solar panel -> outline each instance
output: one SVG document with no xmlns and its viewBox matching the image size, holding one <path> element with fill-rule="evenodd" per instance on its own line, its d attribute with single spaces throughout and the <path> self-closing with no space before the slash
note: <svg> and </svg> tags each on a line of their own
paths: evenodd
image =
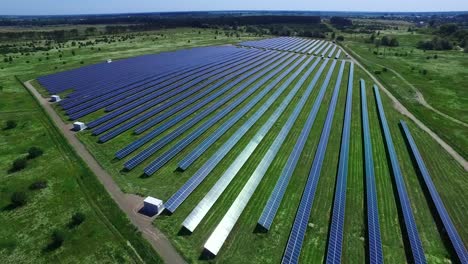
<svg viewBox="0 0 468 264">
<path fill-rule="evenodd" d="M 290 234 L 282 260 L 282 263 L 298 263 L 301 249 L 314 199 L 316 189 L 327 146 L 332 124 L 341 84 L 345 63 L 345 61 L 342 61 L 337 81 L 335 87 L 322 132 L 319 143 L 309 175 L 293 225 Z M 336 63 L 335 59 L 332 63 Z"/>
<path fill-rule="evenodd" d="M 231 206 L 226 214 L 210 236 L 205 245 L 204 244 L 205 249 L 216 255 L 224 243 L 232 229 L 242 213 L 271 164 L 279 151 L 291 129 L 299 116 L 309 97 L 314 87 L 310 85 L 296 106 L 277 136 L 264 156 L 247 182 Z M 253 151 L 249 145 L 251 144 L 258 145 L 268 131 L 263 129 L 268 126 L 269 120 L 274 122 L 270 124 L 270 128 L 279 116 L 280 113 L 275 112 L 272 116 L 277 118 L 270 118 L 254 137 L 246 148 L 247 153 L 242 152 L 238 157 L 250 156 Z M 206 206 L 202 201 L 196 209 L 205 210 Z M 184 226 L 193 228 L 193 224 L 186 225 L 184 220 Z M 301 87 L 305 80 L 299 83 L 298 84 L 297 88 Z M 238 172 L 236 171 L 228 173 L 230 174 L 234 174 Z M 307 73 L 303 76 L 307 76 L 311 73 Z M 191 220 L 190 215 L 186 219 Z M 290 94 L 291 95 L 294 90 L 292 90 Z"/>
<path fill-rule="evenodd" d="M 383 263 L 382 243 L 381 240 L 379 219 L 377 195 L 377 190 L 375 180 L 374 166 L 372 150 L 372 143 L 370 135 L 369 119 L 368 114 L 366 90 L 364 80 L 360 79 L 362 114 L 362 126 L 364 146 L 366 189 L 367 220 L 368 250 L 369 259 L 370 263 Z"/>
<path fill-rule="evenodd" d="M 351 63 L 348 81 L 348 88 L 346 100 L 345 113 L 343 124 L 340 152 L 337 176 L 337 182 L 335 186 L 335 191 L 332 216 L 326 256 L 326 263 L 341 263 L 343 236 L 343 232 L 345 216 L 346 200 L 346 191 L 349 157 L 349 147 L 351 123 L 352 104 L 353 86 L 354 63 Z"/>
<path fill-rule="evenodd" d="M 258 222 L 258 224 L 269 230 L 283 197 L 289 182 L 291 176 L 295 169 L 311 130 L 323 99 L 331 77 L 326 79 L 322 85 L 308 117 L 298 138 L 292 151 L 270 196 Z M 320 78 L 326 65 L 326 63 L 321 66 L 318 72 L 321 75 L 316 75 L 309 85 L 308 87 L 313 87 L 316 85 Z M 327 76 L 331 76 L 330 74 L 331 70 Z"/>
<path fill-rule="evenodd" d="M 169 199 L 165 204 L 165 208 L 170 212 L 174 212 L 178 207 L 208 175 L 217 165 L 239 140 L 249 129 L 266 111 L 277 99 L 310 61 L 310 57 L 308 62 L 301 65 L 299 69 L 297 69 L 293 75 L 288 78 L 262 106 L 239 130 L 233 135 L 236 137 L 232 137 L 221 146 L 216 153 L 212 155 L 192 177 L 174 194 Z M 297 62 L 280 76 L 277 77 L 273 82 L 268 85 L 270 89 L 274 87 L 282 81 L 284 77 L 294 70 L 305 58 L 301 56 L 301 60 Z"/>
<path fill-rule="evenodd" d="M 183 226 L 192 232 L 196 228 L 203 218 L 228 186 L 251 155 L 259 145 L 293 99 L 306 80 L 315 68 L 319 61 L 317 59 L 314 64 L 304 73 L 300 79 L 294 86 L 283 100 L 278 108 L 275 109 L 275 112 L 271 115 L 237 157 L 225 171 L 208 193 L 183 222 Z M 288 120 L 288 124 L 297 118 L 296 114 L 298 115 L 309 96 L 312 89 L 309 89 L 301 98 L 301 100 Z M 276 147 L 281 146 L 282 140 L 278 143 L 274 144 Z M 289 131 L 288 129 L 286 132 L 280 133 L 282 135 L 286 133 L 285 137 Z M 269 153 L 275 150 L 270 149 L 268 152 Z"/>
<path fill-rule="evenodd" d="M 385 115 L 378 87 L 374 85 L 374 91 L 378 109 L 381 124 L 389 156 L 398 194 L 398 201 L 402 211 L 407 237 L 410 243 L 411 251 L 414 263 L 426 263 L 426 261 L 420 238 L 418 232 L 407 192 L 405 187 L 402 173 L 397 158 L 389 128 Z"/>
<path fill-rule="evenodd" d="M 198 115 L 185 124 L 169 134 L 143 151 L 127 162 L 125 164 L 125 168 L 129 169 L 133 168 L 161 148 L 166 145 L 178 136 L 194 125 L 202 119 L 204 115 Z M 216 122 L 222 118 L 231 111 L 239 104 L 248 98 L 254 92 L 261 86 L 257 84 L 254 88 L 249 90 L 249 93 L 244 94 L 235 101 L 235 103 L 231 104 L 224 109 L 226 111 L 221 111 L 215 115 L 215 117 L 210 120 Z M 266 82 L 273 76 L 271 72 L 267 77 L 262 79 Z M 213 112 L 213 109 L 210 108 L 205 111 L 209 113 L 208 114 Z M 145 170 L 145 173 L 149 173 L 154 169 L 148 168 L 148 170 Z M 262 98 L 265 94 L 262 90 Z M 269 89 L 265 90 L 269 92 Z"/>
<path fill-rule="evenodd" d="M 417 167 L 420 173 L 429 192 L 432 202 L 436 209 L 437 215 L 440 219 L 443 225 L 444 229 L 447 234 L 451 244 L 458 259 L 462 263 L 468 263 L 468 255 L 463 241 L 460 236 L 447 211 L 441 198 L 438 193 L 425 164 L 417 146 L 409 129 L 406 123 L 401 120 L 400 123 L 402 127 L 408 144 L 412 155 L 416 161 Z"/>
</svg>

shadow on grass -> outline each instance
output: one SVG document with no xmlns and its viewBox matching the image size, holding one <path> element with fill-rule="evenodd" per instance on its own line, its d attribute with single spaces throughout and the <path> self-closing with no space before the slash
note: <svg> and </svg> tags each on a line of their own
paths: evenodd
<svg viewBox="0 0 468 264">
<path fill-rule="evenodd" d="M 213 260 L 215 257 L 216 256 L 209 251 L 205 249 L 203 249 L 203 250 L 200 256 L 199 255 L 199 260 L 204 260 L 206 261 Z"/>
<path fill-rule="evenodd" d="M 187 227 L 182 226 L 180 230 L 178 231 L 177 235 L 180 236 L 189 236 L 193 233 L 191 231 L 186 228 Z"/>
<path fill-rule="evenodd" d="M 261 225 L 257 223 L 253 231 L 253 233 L 258 234 L 264 234 L 268 233 L 268 229 L 267 229 Z"/>
</svg>

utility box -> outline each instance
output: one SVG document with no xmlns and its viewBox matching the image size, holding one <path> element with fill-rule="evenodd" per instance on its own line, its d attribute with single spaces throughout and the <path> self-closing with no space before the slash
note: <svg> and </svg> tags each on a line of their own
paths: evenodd
<svg viewBox="0 0 468 264">
<path fill-rule="evenodd" d="M 52 95 L 50 101 L 53 102 L 57 102 L 61 101 L 61 99 L 59 95 Z"/>
<path fill-rule="evenodd" d="M 143 211 L 148 215 L 156 215 L 163 211 L 164 209 L 163 201 L 150 196 L 146 198 L 145 197 L 144 202 Z"/>
<path fill-rule="evenodd" d="M 85 124 L 86 123 L 80 122 L 75 122 L 73 125 L 73 130 L 78 132 L 79 131 L 85 130 L 87 128 Z"/>
<path fill-rule="evenodd" d="M 112 59 L 107 59 L 107 63 L 112 63 Z"/>
</svg>

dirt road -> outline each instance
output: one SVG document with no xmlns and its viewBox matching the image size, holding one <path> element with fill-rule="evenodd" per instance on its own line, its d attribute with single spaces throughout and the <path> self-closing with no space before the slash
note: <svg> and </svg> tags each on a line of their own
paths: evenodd
<svg viewBox="0 0 468 264">
<path fill-rule="evenodd" d="M 162 232 L 152 225 L 153 219 L 137 213 L 143 202 L 143 198 L 135 195 L 127 194 L 123 193 L 119 187 L 114 181 L 112 177 L 103 169 L 86 148 L 76 137 L 71 129 L 72 125 L 64 123 L 57 113 L 53 109 L 51 105 L 46 98 L 43 98 L 31 83 L 31 80 L 24 83 L 27 88 L 37 99 L 58 128 L 64 135 L 67 140 L 74 148 L 78 154 L 87 164 L 97 177 L 99 181 L 103 184 L 107 191 L 118 205 L 122 211 L 124 211 L 130 220 L 139 230 L 160 256 L 161 256 L 165 263 L 170 263 L 177 264 L 186 263 L 182 257 L 175 249 L 167 238 Z"/>
<path fill-rule="evenodd" d="M 440 137 L 417 118 L 410 112 L 407 109 L 404 105 L 399 102 L 397 98 L 393 96 L 393 95 L 381 82 L 353 57 L 347 51 L 343 50 L 355 64 L 359 66 L 362 70 L 368 74 L 374 82 L 374 83 L 378 85 L 381 90 L 390 97 L 393 102 L 395 109 L 412 120 L 414 122 L 423 130 L 427 133 L 441 146 L 468 172 L 468 162 L 449 145 L 444 141 Z"/>
</svg>

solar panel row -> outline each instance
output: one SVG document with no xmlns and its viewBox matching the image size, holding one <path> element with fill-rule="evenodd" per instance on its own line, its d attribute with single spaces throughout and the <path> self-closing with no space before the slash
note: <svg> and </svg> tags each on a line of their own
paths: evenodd
<svg viewBox="0 0 468 264">
<path fill-rule="evenodd" d="M 241 62 L 254 58 L 261 55 L 261 53 L 246 53 L 234 59 L 226 61 L 225 63 L 191 74 L 190 77 L 183 76 L 178 78 L 171 78 L 167 81 L 155 86 L 151 85 L 145 85 L 146 89 L 143 91 L 118 102 L 120 105 L 116 110 L 90 123 L 90 127 L 94 127 L 112 119 L 124 113 L 128 114 L 132 113 L 136 115 L 162 101 L 159 97 L 164 95 L 170 97 L 166 94 L 174 95 L 206 80 L 209 78 L 218 74 Z M 71 118 L 78 118 L 89 113 L 100 109 L 103 106 L 97 105 L 96 107 L 92 107 L 84 112 L 80 112 L 75 115 L 70 115 Z"/>
<path fill-rule="evenodd" d="M 308 138 L 323 99 L 331 77 L 326 79 L 322 85 L 309 115 L 290 155 L 273 190 L 261 215 L 258 224 L 268 230 L 269 230 L 282 200 L 291 176 L 295 169 L 306 142 Z M 316 75 L 309 85 L 307 89 L 314 87 L 319 80 L 326 65 L 326 63 L 321 66 L 318 72 L 321 75 Z M 327 75 L 331 76 L 331 69 Z"/>
<path fill-rule="evenodd" d="M 404 226 L 408 240 L 409 240 L 412 254 L 414 263 L 426 263 L 426 261 L 422 245 L 418 232 L 407 192 L 405 187 L 402 173 L 399 164 L 388 124 L 386 118 L 378 87 L 374 85 L 374 91 L 378 109 L 381 124 L 390 160 L 394 178 L 398 194 L 398 201 L 403 214 Z"/>
<path fill-rule="evenodd" d="M 372 143 L 370 135 L 370 130 L 368 113 L 367 102 L 366 89 L 364 80 L 360 80 L 362 115 L 362 127 L 364 148 L 366 187 L 367 224 L 368 248 L 368 259 L 371 264 L 383 263 L 383 259 L 382 244 L 380 230 L 378 205 L 377 196 L 377 191 L 375 179 L 373 155 L 372 150 Z"/>
<path fill-rule="evenodd" d="M 148 104 L 137 109 L 137 110 L 128 112 L 113 120 L 109 123 L 97 128 L 93 132 L 93 134 L 100 134 L 112 128 L 117 127 L 100 138 L 100 141 L 104 142 L 115 137 L 137 125 L 157 115 L 171 106 L 191 96 L 196 93 L 201 91 L 198 97 L 202 94 L 207 94 L 207 92 L 202 90 L 210 86 L 213 82 L 226 78 L 226 81 L 252 68 L 260 65 L 268 59 L 270 59 L 274 56 L 268 52 L 258 58 L 248 58 L 240 62 L 240 64 L 227 69 L 221 68 L 218 72 L 210 73 L 211 76 L 215 75 L 217 76 L 207 81 L 205 81 L 195 86 L 193 83 L 189 83 L 153 100 Z M 146 123 L 146 128 L 149 128 L 163 120 L 161 119 L 156 119 L 157 121 Z M 122 125 L 121 124 L 137 115 L 137 117 Z M 165 101 L 167 102 L 159 106 L 158 104 Z M 192 100 L 197 97 L 192 97 L 188 100 Z M 212 92 L 212 89 L 207 90 Z M 155 108 L 150 108 L 155 106 Z"/>
<path fill-rule="evenodd" d="M 261 143 L 274 124 L 276 122 L 293 99 L 306 80 L 315 68 L 319 61 L 317 59 L 314 64 L 306 71 L 283 100 L 280 105 L 262 126 L 233 162 L 229 166 L 211 189 L 183 222 L 184 227 L 192 232 L 198 225 L 237 174 L 255 150 Z M 306 91 L 297 107 L 295 108 L 294 113 L 301 111 L 303 106 L 310 95 L 311 89 Z M 287 121 L 291 122 L 297 118 L 293 113 Z"/>
<path fill-rule="evenodd" d="M 443 225 L 444 229 L 448 236 L 451 244 L 458 259 L 462 263 L 468 263 L 468 254 L 463 241 L 454 225 L 434 184 L 421 155 L 417 146 L 409 129 L 407 125 L 404 121 L 399 121 L 402 127 L 412 155 L 416 161 L 417 167 L 420 173 L 429 192 L 432 202 L 436 208 L 437 214 L 441 221 Z"/>
<path fill-rule="evenodd" d="M 155 85 L 179 76 L 189 76 L 192 71 L 206 69 L 218 65 L 222 61 L 228 60 L 246 51 L 242 50 L 234 53 L 227 53 L 222 56 L 216 56 L 205 58 L 201 61 L 197 60 L 191 61 L 191 57 L 187 58 L 188 64 L 183 66 L 179 65 L 162 70 L 157 74 L 143 74 L 130 78 L 127 76 L 123 77 L 124 79 L 106 86 L 100 86 L 91 91 L 74 93 L 60 102 L 63 109 L 74 109 L 72 110 L 84 109 L 99 103 L 106 106 L 111 105 L 116 102 L 133 94 L 148 88 L 148 86 Z M 113 109 L 109 106 L 108 111 Z"/>
<path fill-rule="evenodd" d="M 322 57 L 327 57 L 326 53 L 330 48 L 334 48 L 328 55 L 329 58 L 332 58 L 337 46 L 333 43 L 322 40 L 313 40 L 304 38 L 288 37 L 281 37 L 279 38 L 268 39 L 257 41 L 252 41 L 244 42 L 240 44 L 241 46 L 278 50 L 285 51 L 318 55 L 322 52 Z"/>
<path fill-rule="evenodd" d="M 333 119 L 340 89 L 342 76 L 344 71 L 345 61 L 342 61 L 338 77 L 328 111 L 318 146 L 308 178 L 299 206 L 290 234 L 282 260 L 282 263 L 298 263 L 303 241 L 305 234 L 311 211 L 316 189 L 327 147 Z"/>
<path fill-rule="evenodd" d="M 350 137 L 351 121 L 352 105 L 353 85 L 354 63 L 351 62 L 348 80 L 348 87 L 343 125 L 340 151 L 336 185 L 333 207 L 332 217 L 328 242 L 326 258 L 326 263 L 341 263 L 342 249 L 346 201 L 346 189 L 348 172 L 349 154 Z"/>
<path fill-rule="evenodd" d="M 255 75 L 247 81 L 226 96 L 220 99 L 208 108 L 204 110 L 195 117 L 186 123 L 180 128 L 175 131 L 177 133 L 184 133 L 178 131 L 180 130 L 187 131 L 185 130 L 193 126 L 201 120 L 223 106 L 227 102 L 239 94 L 240 94 L 250 85 L 254 83 L 259 79 L 262 78 L 260 82 L 262 84 L 268 81 L 267 77 L 272 77 L 272 72 L 266 77 L 263 76 L 286 61 L 288 62 L 278 69 L 274 71 L 275 74 L 288 65 L 294 58 L 289 58 L 293 55 L 289 54 L 282 54 L 278 62 L 272 61 L 273 64 L 259 73 Z M 219 91 L 220 93 L 216 93 L 205 101 L 187 110 L 161 125 L 157 128 L 131 144 L 116 153 L 116 157 L 120 159 L 128 155 L 157 136 L 192 114 L 207 103 L 218 98 L 218 96 L 234 87 L 243 81 L 243 78 L 238 78 L 236 81 L 232 82 L 223 89 Z M 230 111 L 248 97 L 250 94 L 255 92 L 261 85 L 256 85 L 245 94 L 247 95 L 242 95 L 239 99 L 229 105 L 227 110 L 222 110 L 225 112 Z M 144 131 L 144 127 L 140 127 L 135 130 L 136 133 L 140 133 Z M 202 133 L 201 127 L 195 131 Z M 216 119 L 222 117 L 219 115 L 215 115 Z M 192 139 L 191 135 L 185 138 Z M 283 58 L 283 55 L 287 56 Z M 245 77 L 250 77 L 246 75 Z"/>
<path fill-rule="evenodd" d="M 175 194 L 173 194 L 165 204 L 165 208 L 170 212 L 174 212 L 178 207 L 199 185 L 217 165 L 232 148 L 251 126 L 253 122 L 254 124 L 263 114 L 284 91 L 288 86 L 298 75 L 310 61 L 310 57 L 306 63 L 302 64 L 299 68 L 295 70 L 294 74 L 287 79 L 280 88 L 275 91 L 275 92 L 247 122 L 233 135 L 238 137 L 232 137 L 221 146 L 216 153 L 212 155 L 202 166 Z M 270 90 L 278 84 L 301 63 L 305 58 L 301 56 L 301 60 L 297 62 L 280 76 L 276 78 L 273 82 L 269 84 Z"/>
<path fill-rule="evenodd" d="M 198 115 L 185 124 L 161 139 L 143 151 L 127 162 L 125 164 L 125 168 L 131 169 L 145 160 L 151 155 L 169 143 L 188 129 L 197 123 L 202 119 L 202 115 Z M 252 94 L 248 93 L 244 94 L 235 101 L 237 102 L 228 106 L 222 111 L 215 115 L 216 121 L 224 117 L 228 113 L 233 110 L 236 106 L 248 98 Z M 262 91 L 261 95 L 263 96 L 273 87 L 269 86 L 267 89 Z M 152 168 L 145 169 L 145 173 L 149 173 L 152 172 Z M 248 90 L 252 92 L 256 91 L 260 87 L 257 85 L 255 90 Z M 217 109 L 208 109 L 211 111 L 208 114 L 210 114 Z M 299 64 L 303 59 L 301 57 L 300 61 L 296 62 L 295 65 Z M 266 83 L 269 79 L 264 78 L 263 79 Z M 283 78 L 285 73 L 284 73 L 279 77 Z M 270 73 L 269 78 L 272 77 Z M 209 125 L 212 126 L 214 123 Z M 146 175 L 151 175 L 150 173 Z"/>
<path fill-rule="evenodd" d="M 274 160 L 290 131 L 303 109 L 313 89 L 310 85 L 292 112 L 289 116 L 286 122 L 249 179 L 227 212 L 204 245 L 205 249 L 216 255 L 224 243 L 232 229 L 250 200 L 256 189 L 265 175 L 270 165 Z M 239 159 L 243 161 L 248 158 L 266 135 L 273 124 L 278 118 L 282 114 L 279 107 L 270 118 L 251 140 L 244 150 L 233 163 L 238 167 L 231 171 L 227 170 L 228 174 L 237 174 L 243 162 L 238 165 L 236 163 Z M 198 209 L 195 219 L 191 218 L 192 214 L 184 221 L 184 226 L 188 228 L 194 228 L 199 222 L 197 216 L 208 208 L 211 207 L 214 202 L 206 204 L 202 201 L 194 211 Z M 296 86 L 290 93 L 287 98 L 294 95 L 297 91 L 293 90 L 298 89 L 304 84 L 306 78 L 303 78 Z M 311 74 L 309 71 L 303 76 L 307 77 Z M 222 186 L 219 191 L 224 190 L 225 186 Z M 188 225 L 185 224 L 188 219 L 189 221 Z M 283 103 L 287 102 L 285 97 Z M 215 186 L 212 190 L 220 186 Z"/>
</svg>

